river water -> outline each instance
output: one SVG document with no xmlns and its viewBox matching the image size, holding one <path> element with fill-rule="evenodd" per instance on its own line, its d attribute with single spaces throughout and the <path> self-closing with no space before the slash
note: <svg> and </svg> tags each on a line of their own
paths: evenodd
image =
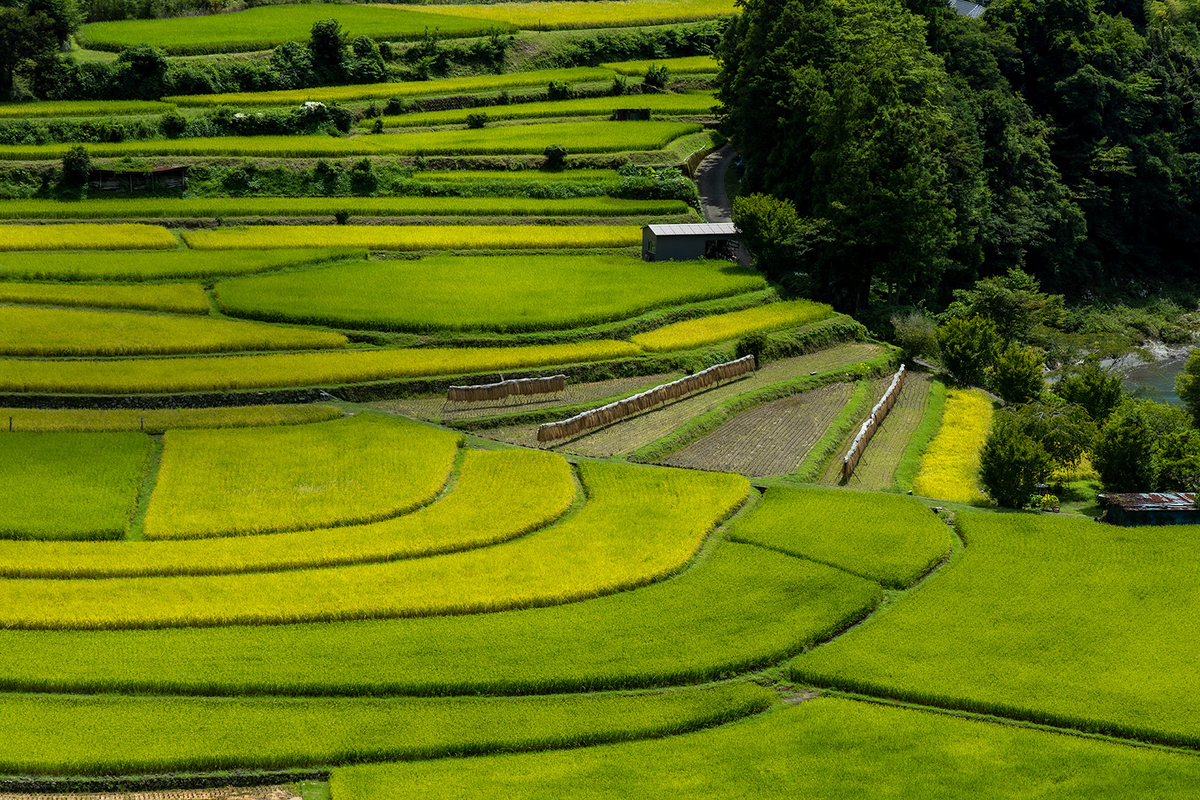
<svg viewBox="0 0 1200 800">
<path fill-rule="evenodd" d="M 1135 396 L 1145 398 L 1179 407 L 1184 406 L 1174 387 L 1175 379 L 1182 371 L 1187 358 L 1182 357 L 1142 364 L 1122 370 L 1126 390 Z"/>
</svg>

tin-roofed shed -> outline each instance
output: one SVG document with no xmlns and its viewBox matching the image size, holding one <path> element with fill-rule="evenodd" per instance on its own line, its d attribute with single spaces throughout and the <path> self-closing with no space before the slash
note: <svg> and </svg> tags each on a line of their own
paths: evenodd
<svg viewBox="0 0 1200 800">
<path fill-rule="evenodd" d="M 704 223 L 700 224 L 654 224 L 643 227 L 643 260 L 650 261 L 692 260 L 702 258 L 737 260 L 740 252 L 739 233 L 733 223 Z"/>
<path fill-rule="evenodd" d="M 1171 524 L 1200 524 L 1200 506 L 1196 505 L 1195 493 L 1173 492 L 1155 492 L 1151 493 L 1112 493 L 1098 495 L 1098 499 L 1107 509 L 1105 517 L 1111 523 L 1123 526 L 1162 525 Z"/>
</svg>

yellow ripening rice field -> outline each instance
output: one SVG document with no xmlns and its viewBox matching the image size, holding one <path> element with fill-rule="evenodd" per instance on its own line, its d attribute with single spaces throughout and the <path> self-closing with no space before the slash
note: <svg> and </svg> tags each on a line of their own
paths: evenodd
<svg viewBox="0 0 1200 800">
<path fill-rule="evenodd" d="M 261 533 L 361 523 L 396 516 L 431 501 L 439 492 L 450 474 L 461 438 L 458 434 L 397 418 L 368 414 L 309 425 L 217 430 L 172 430 L 165 433 L 162 463 L 143 528 L 147 539 L 172 539 Z"/>
<path fill-rule="evenodd" d="M 760 307 L 684 321 L 631 337 L 634 343 L 651 352 L 689 349 L 738 338 L 750 332 L 775 330 L 809 324 L 829 317 L 834 313 L 829 306 L 805 300 L 767 304 Z"/>
<path fill-rule="evenodd" d="M 982 390 L 955 390 L 947 391 L 944 414 L 941 427 L 921 461 L 918 473 L 913 483 L 913 491 L 917 495 L 955 502 L 974 503 L 986 503 L 986 498 L 978 483 L 980 453 L 989 433 L 993 411 L 992 402 Z"/>
<path fill-rule="evenodd" d="M 142 431 L 151 434 L 160 434 L 171 428 L 233 428 L 297 424 L 328 421 L 342 417 L 341 409 L 330 405 L 284 405 L 270 404 L 257 406 L 229 406 L 206 408 L 142 409 L 54 409 L 0 408 L 0 420 L 12 420 L 14 431 L 75 432 Z"/>
<path fill-rule="evenodd" d="M 198 250 L 215 250 L 319 248 L 354 248 L 374 250 L 444 250 L 621 247 L 638 245 L 641 241 L 641 228 L 634 226 L 606 225 L 555 226 L 513 225 L 345 226 L 258 226 L 186 231 L 182 235 L 189 246 Z"/>
<path fill-rule="evenodd" d="M 0 580 L 0 627 L 40 629 L 103 629 L 281 623 L 462 614 L 562 604 L 635 588 L 667 576 L 687 564 L 716 526 L 745 502 L 750 483 L 741 476 L 587 461 L 578 467 L 589 500 L 579 513 L 534 534 L 496 546 L 418 559 L 326 569 L 216 576 L 119 578 L 104 580 Z M 502 513 L 503 503 L 479 509 L 478 514 Z"/>
<path fill-rule="evenodd" d="M 32 283 L 0 282 L 0 302 L 80 307 L 113 308 L 196 314 L 207 314 L 211 308 L 202 285 L 194 283 L 131 285 L 66 285 L 55 283 Z"/>
<path fill-rule="evenodd" d="M 132 224 L 109 224 L 73 224 L 24 226 L 20 225 L 0 225 L 0 251 L 46 250 L 55 251 L 80 250 L 170 250 L 178 247 L 178 241 L 166 228 L 154 225 Z"/>
</svg>

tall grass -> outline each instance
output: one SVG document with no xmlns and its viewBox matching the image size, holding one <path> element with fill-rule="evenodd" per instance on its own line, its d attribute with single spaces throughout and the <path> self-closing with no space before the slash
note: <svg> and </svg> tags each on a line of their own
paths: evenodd
<svg viewBox="0 0 1200 800">
<path fill-rule="evenodd" d="M 693 56 L 673 58 L 637 60 L 602 64 L 602 66 L 623 75 L 632 76 L 644 76 L 651 66 L 655 66 L 668 69 L 671 74 L 680 75 L 716 73 L 718 69 L 718 64 L 716 58 L 712 56 Z"/>
<path fill-rule="evenodd" d="M 46 697 L 0 696 L 0 713 L 7 723 L 0 727 L 0 768 L 9 774 L 106 775 L 244 768 L 292 768 L 574 746 L 673 734 L 724 722 L 765 709 L 772 702 L 772 691 L 747 682 L 664 692 L 504 699 L 486 698 L 315 698 L 288 700 L 257 698 Z"/>
<path fill-rule="evenodd" d="M 101 581 L 24 580 L 0 582 L 0 627 L 55 629 L 149 628 L 181 625 L 212 626 L 462 614 L 569 603 L 638 587 L 670 574 L 691 559 L 712 529 L 746 500 L 749 483 L 739 476 L 589 462 L 579 465 L 589 501 L 578 514 L 531 536 L 489 548 L 389 563 L 275 573 L 189 577 L 114 578 Z M 188 484 L 185 497 L 192 502 L 204 500 L 200 486 Z M 172 442 L 168 440 L 159 489 L 166 481 Z M 253 517 L 254 524 L 283 514 L 268 508 Z M 149 514 L 145 532 L 152 532 Z M 496 513 L 481 507 L 478 514 Z"/>
<path fill-rule="evenodd" d="M 164 99 L 183 107 L 217 107 L 223 105 L 256 106 L 277 105 L 295 105 L 308 101 L 326 101 L 349 102 L 425 96 L 470 94 L 524 87 L 543 87 L 554 81 L 569 83 L 595 82 L 612 80 L 614 73 L 606 69 L 583 67 L 510 73 L 499 75 L 485 75 L 422 81 L 317 87 L 303 89 L 169 97 Z"/>
<path fill-rule="evenodd" d="M 345 347 L 346 337 L 336 333 L 204 317 L 187 317 L 128 312 L 10 306 L 0 306 L 0 354 L 28 356 L 76 356 L 189 353 L 232 351 L 319 349 Z"/>
<path fill-rule="evenodd" d="M 466 124 L 468 115 L 485 112 L 491 121 L 580 116 L 610 116 L 616 109 L 645 108 L 659 114 L 674 115 L 700 115 L 710 113 L 716 101 L 712 93 L 689 93 L 685 94 L 651 94 L 632 96 L 579 98 L 570 100 L 521 103 L 474 108 L 423 112 L 383 117 L 384 127 L 415 127 L 460 124 Z M 363 128 L 374 126 L 375 119 L 362 119 L 358 125 Z"/>
<path fill-rule="evenodd" d="M 323 386 L 400 378 L 502 371 L 635 357 L 642 352 L 627 341 L 595 340 L 574 343 L 512 347 L 462 348 L 381 349 L 237 356 L 75 361 L 0 360 L 0 389 L 7 391 L 117 394 L 250 389 L 297 386 Z"/>
<path fill-rule="evenodd" d="M 153 447 L 150 437 L 134 433 L 47 433 L 9 432 L 5 429 L 0 435 L 0 484 L 3 488 L 3 500 L 0 504 L 0 538 L 31 539 L 118 539 L 126 533 L 135 508 Z"/>
<path fill-rule="evenodd" d="M 345 249 L 277 249 L 261 251 L 246 250 L 230 253 L 213 253 L 188 250 L 172 250 L 168 252 L 125 252 L 116 257 L 110 253 L 86 252 L 0 253 L 0 277 L 12 279 L 69 281 L 86 280 L 149 280 L 229 276 L 255 273 L 334 260 L 365 257 L 365 251 Z"/>
<path fill-rule="evenodd" d="M 21 118 L 116 116 L 162 114 L 174 108 L 173 104 L 156 101 L 116 100 L 111 101 L 91 100 L 80 101 L 53 101 L 6 103 L 0 103 L 0 118 Z"/>
<path fill-rule="evenodd" d="M 989 433 L 993 410 L 992 403 L 982 390 L 966 390 L 952 389 L 947 392 L 941 426 L 922 458 L 912 485 L 915 494 L 949 501 L 985 504 L 987 500 L 978 483 L 980 453 Z"/>
<path fill-rule="evenodd" d="M 0 282 L 0 302 L 130 309 L 197 314 L 207 314 L 210 309 L 208 298 L 200 284 L 167 284 L 138 286 L 120 285 L 74 285 L 18 283 Z"/>
<path fill-rule="evenodd" d="M 382 621 L 217 628 L 182 628 L 148 631 L 29 632 L 0 630 L 0 686 L 31 691 L 101 691 L 237 695 L 254 694 L 373 695 L 518 694 L 638 687 L 709 680 L 775 663 L 823 639 L 864 615 L 883 598 L 877 585 L 828 567 L 749 545 L 722 543 L 696 567 L 677 578 L 580 603 L 500 613 Z M 288 653 L 288 658 L 261 658 L 262 653 Z"/>
<path fill-rule="evenodd" d="M 35 250 L 39 251 L 98 250 L 169 250 L 177 247 L 178 243 L 174 236 L 163 227 L 152 225 L 126 224 L 105 225 L 93 224 L 66 224 L 49 226 L 0 225 L 0 251 Z"/>
<path fill-rule="evenodd" d="M 449 216 L 656 216 L 687 213 L 688 204 L 678 200 L 634 200 L 599 197 L 552 199 L 504 197 L 253 197 L 249 198 L 146 198 L 73 201 L 35 200 L 11 200 L 0 204 L 0 219 L 70 219 L 268 217 L 331 217 L 341 210 L 358 217 Z"/>
<path fill-rule="evenodd" d="M 61 431 L 65 432 L 142 431 L 152 434 L 161 434 L 172 428 L 216 428 L 298 424 L 326 421 L 342 417 L 341 409 L 328 405 L 273 405 L 200 408 L 149 409 L 56 409 L 0 408 L 0 424 L 7 425 L 10 418 L 15 431 Z"/>
<path fill-rule="evenodd" d="M 569 465 L 560 456 L 523 450 L 491 452 L 467 451 L 461 473 L 449 494 L 414 513 L 369 524 L 300 532 L 181 541 L 155 541 L 111 546 L 86 543 L 29 546 L 22 542 L 0 542 L 0 574 L 6 577 L 101 578 L 159 575 L 211 575 L 370 563 L 457 551 L 494 544 L 542 528 L 564 514 L 575 499 L 576 489 Z M 504 498 L 503 513 L 480 515 L 479 510 L 495 503 L 498 497 Z"/>
<path fill-rule="evenodd" d="M 310 425 L 214 430 L 170 430 L 165 434 L 162 463 L 143 530 L 147 539 L 173 539 L 249 534 L 359 523 L 397 516 L 430 501 L 447 481 L 461 436 L 417 423 L 365 413 L 353 417 Z"/>
<path fill-rule="evenodd" d="M 307 42 L 313 24 L 327 18 L 336 18 L 352 36 L 368 36 L 374 39 L 407 39 L 419 37 L 427 30 L 436 29 L 441 36 L 461 36 L 486 33 L 488 25 L 477 20 L 455 16 L 450 13 L 430 14 L 423 10 L 361 5 L 314 4 L 306 5 L 263 6 L 232 13 L 162 19 L 136 19 L 91 23 L 82 27 L 76 36 L 80 44 L 87 49 L 117 51 L 140 44 L 149 44 L 176 55 L 236 52 L 268 49 L 288 41 Z"/>
<path fill-rule="evenodd" d="M 680 322 L 632 337 L 634 343 L 651 352 L 694 348 L 738 338 L 748 333 L 806 325 L 829 317 L 834 313 L 829 306 L 804 300 L 768 304 L 761 307 Z"/>
<path fill-rule="evenodd" d="M 739 519 L 731 532 L 732 540 L 756 544 L 833 566 L 892 588 L 903 588 L 913 583 L 951 551 L 951 530 L 917 500 L 902 496 L 810 488 L 800 489 L 772 487 L 751 514 Z"/>
<path fill-rule="evenodd" d="M 625 247 L 638 244 L 642 236 L 637 226 L 605 225 L 540 226 L 534 225 L 469 225 L 347 226 L 230 227 L 213 230 L 190 230 L 182 234 L 189 247 L 201 250 L 228 250 L 286 248 L 349 248 L 396 251 L 450 249 L 503 249 Z"/>
<path fill-rule="evenodd" d="M 488 329 L 504 331 L 565 328 L 631 317 L 657 307 L 738 294 L 763 288 L 763 279 L 753 271 L 714 261 L 647 263 L 633 255 L 512 255 L 504 256 L 433 256 L 414 261 L 361 262 L 324 269 L 224 281 L 215 288 L 221 310 L 234 316 L 388 330 Z"/>
</svg>

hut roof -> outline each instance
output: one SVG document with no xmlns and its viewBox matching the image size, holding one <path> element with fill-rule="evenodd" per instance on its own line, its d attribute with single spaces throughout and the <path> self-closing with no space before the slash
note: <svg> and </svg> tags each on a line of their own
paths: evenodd
<svg viewBox="0 0 1200 800">
<path fill-rule="evenodd" d="M 1107 504 L 1118 507 L 1125 511 L 1184 511 L 1197 509 L 1194 493 L 1174 492 L 1155 492 L 1151 493 L 1113 493 L 1097 495 Z"/>
<path fill-rule="evenodd" d="M 657 236 L 693 236 L 702 235 L 735 236 L 740 233 L 732 222 L 726 223 L 674 224 L 653 224 L 644 226 Z"/>
</svg>

